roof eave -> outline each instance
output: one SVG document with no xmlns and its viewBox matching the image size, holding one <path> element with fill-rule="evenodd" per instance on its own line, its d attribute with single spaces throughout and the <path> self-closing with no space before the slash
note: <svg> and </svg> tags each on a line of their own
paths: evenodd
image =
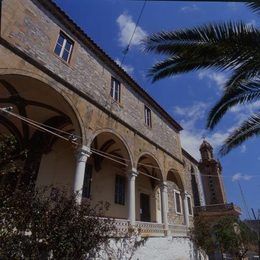
<svg viewBox="0 0 260 260">
<path fill-rule="evenodd" d="M 37 0 L 40 4 L 54 15 L 66 28 L 70 30 L 72 34 L 76 36 L 79 40 L 86 44 L 89 49 L 101 60 L 106 64 L 111 67 L 111 69 L 118 73 L 123 80 L 128 84 L 138 93 L 161 114 L 164 118 L 169 123 L 174 127 L 177 132 L 183 130 L 182 126 L 176 121 L 156 102 L 146 91 L 142 89 L 140 85 L 130 76 L 102 49 L 75 23 L 58 5 L 51 0 Z"/>
</svg>

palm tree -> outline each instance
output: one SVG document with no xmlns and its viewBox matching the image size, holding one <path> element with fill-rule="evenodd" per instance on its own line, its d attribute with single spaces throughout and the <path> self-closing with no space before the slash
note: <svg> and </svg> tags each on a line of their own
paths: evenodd
<svg viewBox="0 0 260 260">
<path fill-rule="evenodd" d="M 214 23 L 189 29 L 173 31 L 174 32 L 162 32 L 151 35 L 144 40 L 145 50 L 167 56 L 163 61 L 157 63 L 149 70 L 149 76 L 152 77 L 153 82 L 169 76 L 196 70 L 212 68 L 219 70 L 227 70 L 231 71 L 231 75 L 228 81 L 226 82 L 222 96 L 209 113 L 207 121 L 207 128 L 213 129 L 227 111 L 233 106 L 240 104 L 246 104 L 260 100 L 260 30 L 253 26 L 249 26 L 242 22 L 229 22 L 225 23 Z M 232 149 L 236 147 L 249 138 L 260 134 L 260 109 L 254 113 L 229 135 L 220 150 L 221 155 L 227 154 Z M 260 14 L 260 0 L 248 2 L 248 6 L 257 13 Z"/>
</svg>

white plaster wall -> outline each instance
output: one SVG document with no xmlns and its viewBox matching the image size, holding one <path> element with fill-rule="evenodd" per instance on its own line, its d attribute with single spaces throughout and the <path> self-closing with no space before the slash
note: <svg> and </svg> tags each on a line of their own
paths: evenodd
<svg viewBox="0 0 260 260">
<path fill-rule="evenodd" d="M 202 254 L 197 251 L 194 247 L 192 243 L 188 238 L 180 237 L 163 237 L 159 238 L 149 238 L 144 246 L 140 247 L 136 252 L 133 258 L 135 260 L 151 260 L 149 259 L 156 260 L 207 260 L 208 258 Z"/>
<path fill-rule="evenodd" d="M 108 160 L 104 160 L 102 163 L 102 167 L 100 171 L 96 172 L 94 166 L 93 167 L 92 177 L 91 190 L 91 203 L 94 207 L 100 201 L 104 202 L 108 202 L 110 206 L 108 211 L 104 214 L 109 217 L 121 218 L 126 219 L 128 215 L 128 201 L 127 195 L 128 193 L 127 176 L 125 171 L 119 168 Z M 115 190 L 115 183 L 116 175 L 121 175 L 126 177 L 126 190 L 125 205 L 116 204 L 114 200 Z"/>
<path fill-rule="evenodd" d="M 73 183 L 75 171 L 75 157 L 73 149 L 70 144 L 62 140 L 58 140 L 53 146 L 51 152 L 43 155 L 41 161 L 37 179 L 36 186 L 47 186 L 52 185 L 60 187 L 67 187 L 68 189 L 73 187 Z"/>
</svg>

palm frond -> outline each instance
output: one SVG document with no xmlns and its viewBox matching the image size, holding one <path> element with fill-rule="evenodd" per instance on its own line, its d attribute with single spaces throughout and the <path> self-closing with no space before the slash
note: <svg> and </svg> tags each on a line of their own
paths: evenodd
<svg viewBox="0 0 260 260">
<path fill-rule="evenodd" d="M 260 79 L 253 79 L 240 85 L 239 87 L 231 91 L 227 91 L 212 109 L 209 114 L 207 121 L 207 128 L 212 129 L 215 127 L 215 126 L 228 110 L 232 107 L 239 104 L 244 104 L 258 100 L 260 97 Z"/>
<path fill-rule="evenodd" d="M 211 63 L 209 60 L 208 62 L 204 59 L 203 63 L 197 60 L 187 63 L 183 61 L 183 58 L 175 56 L 160 62 L 156 63 L 148 72 L 148 76 L 152 77 L 152 81 L 154 82 L 160 79 L 171 76 L 177 74 L 187 72 L 193 70 L 210 67 Z"/>
<path fill-rule="evenodd" d="M 255 46 L 255 39 L 259 44 L 259 32 L 255 27 L 250 27 L 246 24 L 242 22 L 229 22 L 225 23 L 213 24 L 208 24 L 190 29 L 184 29 L 171 32 L 162 32 L 153 34 L 149 36 L 143 41 L 144 45 L 144 49 L 149 52 L 151 51 L 156 52 L 160 54 L 174 54 L 180 46 L 190 46 L 213 45 L 227 42 L 230 46 L 230 41 L 240 45 L 246 47 L 245 43 Z"/>
<path fill-rule="evenodd" d="M 249 82 L 260 76 L 260 55 L 256 54 L 252 59 L 250 59 L 239 66 L 235 69 L 232 75 L 228 81 L 226 83 L 224 87 L 226 93 L 228 91 L 232 91 L 236 89 L 244 82 Z"/>
<path fill-rule="evenodd" d="M 260 113 L 258 112 L 250 117 L 250 118 L 242 123 L 240 127 L 233 131 L 225 141 L 223 146 L 221 147 L 220 152 L 221 155 L 225 155 L 233 149 L 238 146 L 249 138 L 253 136 L 258 136 L 260 133 Z"/>
<path fill-rule="evenodd" d="M 155 64 L 149 72 L 149 76 L 153 78 L 153 81 L 175 74 L 205 68 L 212 68 L 224 70 L 227 69 L 235 69 L 247 62 L 253 60 L 259 60 L 254 57 L 259 57 L 260 49 L 260 32 L 256 29 L 249 27 L 242 23 L 226 23 L 222 24 L 217 24 L 198 27 L 192 29 L 182 30 L 174 32 L 164 32 L 152 35 L 145 40 L 146 50 L 168 55 L 169 57 L 163 61 Z"/>
<path fill-rule="evenodd" d="M 250 9 L 251 7 L 251 11 L 252 10 L 258 14 L 260 14 L 260 1 L 258 0 L 254 0 L 256 1 L 248 1 L 249 3 L 247 4 Z"/>
</svg>

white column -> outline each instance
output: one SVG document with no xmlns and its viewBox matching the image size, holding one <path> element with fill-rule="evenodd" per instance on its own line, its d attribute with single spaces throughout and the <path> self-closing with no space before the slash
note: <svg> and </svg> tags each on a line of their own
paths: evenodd
<svg viewBox="0 0 260 260">
<path fill-rule="evenodd" d="M 135 181 L 138 174 L 137 170 L 134 167 L 128 174 L 128 220 L 129 220 L 131 225 L 135 225 L 136 214 L 136 210 L 135 201 L 136 200 L 135 195 L 136 190 L 135 187 Z"/>
<path fill-rule="evenodd" d="M 165 228 L 167 234 L 168 229 L 168 197 L 167 184 L 166 182 L 162 182 L 160 187 L 161 195 L 161 205 L 162 217 L 162 221 L 164 225 L 164 230 Z"/>
<path fill-rule="evenodd" d="M 188 201 L 187 197 L 188 193 L 186 192 L 183 193 L 184 207 L 184 214 L 185 224 L 187 227 L 188 229 L 189 225 L 189 216 Z"/>
<path fill-rule="evenodd" d="M 87 160 L 90 156 L 91 155 L 90 148 L 86 146 L 82 146 L 77 150 L 76 157 L 76 170 L 74 178 L 74 184 L 73 191 L 78 193 L 78 195 L 77 199 L 80 204 L 82 197 L 82 191 L 84 179 L 85 171 L 86 164 Z"/>
</svg>

